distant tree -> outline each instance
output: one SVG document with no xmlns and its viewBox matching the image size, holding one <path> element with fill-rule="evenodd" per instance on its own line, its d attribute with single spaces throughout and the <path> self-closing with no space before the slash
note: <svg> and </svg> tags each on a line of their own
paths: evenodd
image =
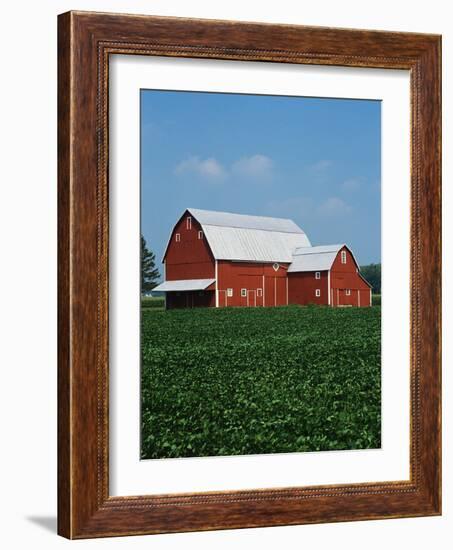
<svg viewBox="0 0 453 550">
<path fill-rule="evenodd" d="M 381 294 L 381 264 L 372 264 L 374 263 L 360 267 L 360 271 L 363 276 L 372 286 L 373 293 Z"/>
<path fill-rule="evenodd" d="M 146 241 L 141 234 L 141 293 L 144 294 L 148 292 L 154 288 L 157 284 L 160 277 L 159 271 L 156 267 L 155 262 L 155 254 L 149 250 L 147 246 Z"/>
</svg>

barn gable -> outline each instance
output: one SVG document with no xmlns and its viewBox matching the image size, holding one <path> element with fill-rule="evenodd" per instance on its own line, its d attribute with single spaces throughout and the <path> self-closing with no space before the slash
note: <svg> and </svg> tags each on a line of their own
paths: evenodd
<svg viewBox="0 0 453 550">
<path fill-rule="evenodd" d="M 166 253 L 165 260 L 165 279 L 173 281 L 187 279 L 206 279 L 215 277 L 215 261 L 212 255 L 209 245 L 203 236 L 201 227 L 196 220 L 192 219 L 190 225 L 187 222 L 187 213 L 186 216 L 181 217 L 174 227 Z"/>
</svg>

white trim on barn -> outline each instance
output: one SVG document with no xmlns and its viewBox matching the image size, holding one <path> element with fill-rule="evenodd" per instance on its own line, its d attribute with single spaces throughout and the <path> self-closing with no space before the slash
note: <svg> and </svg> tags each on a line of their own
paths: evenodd
<svg viewBox="0 0 453 550">
<path fill-rule="evenodd" d="M 219 298 L 218 279 L 218 262 L 219 261 L 215 260 L 215 277 L 216 281 L 215 286 L 215 307 L 218 308 L 219 306 Z"/>
<path fill-rule="evenodd" d="M 330 268 L 328 271 L 328 305 L 334 305 L 332 304 L 331 303 L 331 289 L 330 272 Z"/>
<path fill-rule="evenodd" d="M 225 306 L 223 307 L 227 307 L 228 306 L 227 291 L 225 290 L 220 290 L 219 288 L 218 292 L 219 300 L 219 306 L 217 307 L 220 307 L 220 296 L 224 295 Z"/>
<path fill-rule="evenodd" d="M 166 278 L 166 262 L 164 259 L 163 263 L 164 279 L 165 282 Z M 164 297 L 165 310 L 166 308 L 167 310 L 167 295 L 165 292 Z"/>
</svg>

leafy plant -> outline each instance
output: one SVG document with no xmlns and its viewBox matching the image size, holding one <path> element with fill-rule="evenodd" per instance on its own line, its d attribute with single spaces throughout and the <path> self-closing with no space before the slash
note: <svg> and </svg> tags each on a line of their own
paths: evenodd
<svg viewBox="0 0 453 550">
<path fill-rule="evenodd" d="M 376 448 L 380 447 L 381 427 L 381 390 L 380 307 L 364 308 L 290 307 L 276 308 L 238 308 L 171 310 L 142 310 L 142 443 L 141 458 L 163 458 Z"/>
<path fill-rule="evenodd" d="M 165 307 L 165 298 L 160 296 L 142 296 L 141 301 L 141 307 L 144 308 L 153 308 L 164 309 Z"/>
</svg>

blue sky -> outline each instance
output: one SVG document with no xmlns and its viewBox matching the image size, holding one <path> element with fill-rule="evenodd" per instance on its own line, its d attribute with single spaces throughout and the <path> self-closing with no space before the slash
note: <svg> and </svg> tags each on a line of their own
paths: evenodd
<svg viewBox="0 0 453 550">
<path fill-rule="evenodd" d="M 291 218 L 307 233 L 312 245 L 346 243 L 351 247 L 360 265 L 381 261 L 381 196 L 380 192 L 381 164 L 381 103 L 377 101 L 271 96 L 141 90 L 141 200 L 142 232 L 150 248 L 155 252 L 159 265 L 171 229 L 186 207 L 191 207 L 258 215 Z"/>
</svg>

